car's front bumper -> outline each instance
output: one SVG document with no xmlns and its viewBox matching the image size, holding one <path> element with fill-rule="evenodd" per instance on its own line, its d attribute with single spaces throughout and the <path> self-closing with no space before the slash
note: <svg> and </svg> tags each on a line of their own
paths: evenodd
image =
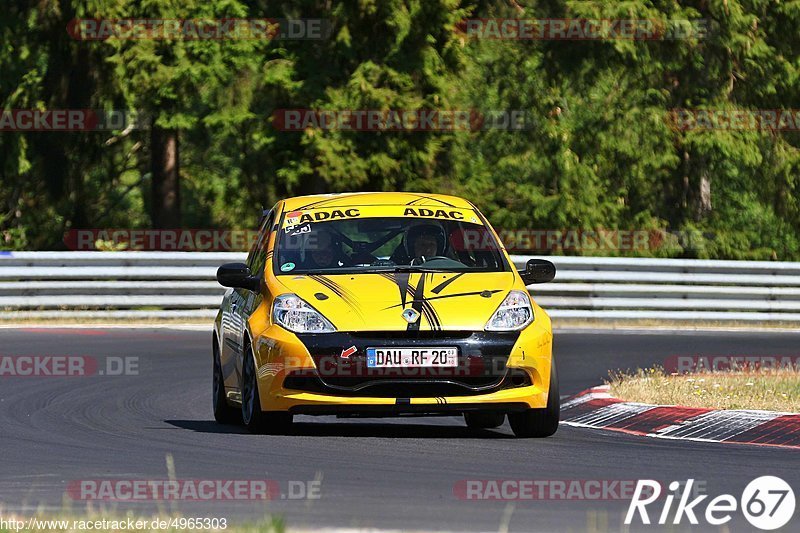
<svg viewBox="0 0 800 533">
<path fill-rule="evenodd" d="M 280 403 L 287 402 L 291 405 L 285 409 L 294 414 L 322 415 L 345 414 L 360 416 L 390 416 L 410 414 L 455 414 L 467 411 L 486 410 L 511 411 L 520 411 L 530 408 L 543 407 L 546 403 L 546 391 L 543 399 L 536 400 L 543 393 L 529 386 L 527 390 L 519 389 L 513 394 L 490 394 L 467 397 L 446 397 L 397 399 L 391 398 L 375 398 L 363 397 L 355 398 L 304 393 L 293 393 L 289 391 L 280 398 Z"/>
<path fill-rule="evenodd" d="M 298 414 L 332 414 L 374 416 L 449 413 L 481 409 L 510 411 L 546 407 L 552 351 L 552 337 L 549 320 L 542 320 L 517 333 L 494 334 L 483 332 L 472 333 L 440 331 L 405 335 L 401 332 L 341 333 L 313 335 L 296 335 L 277 326 L 270 326 L 254 339 L 262 411 L 286 411 Z M 455 346 L 459 347 L 459 371 L 452 375 L 385 375 L 366 368 L 365 349 L 374 347 Z M 346 359 L 340 354 L 351 346 L 357 350 Z"/>
<path fill-rule="evenodd" d="M 493 410 L 507 412 L 522 412 L 531 406 L 526 402 L 500 402 L 489 404 L 471 401 L 473 402 L 452 404 L 440 403 L 435 404 L 427 403 L 406 403 L 387 405 L 378 403 L 374 404 L 346 404 L 326 403 L 317 405 L 311 404 L 302 404 L 296 405 L 288 410 L 291 414 L 299 414 L 320 416 L 325 415 L 334 415 L 342 417 L 373 417 L 418 416 L 452 415 L 472 411 L 486 411 Z"/>
</svg>

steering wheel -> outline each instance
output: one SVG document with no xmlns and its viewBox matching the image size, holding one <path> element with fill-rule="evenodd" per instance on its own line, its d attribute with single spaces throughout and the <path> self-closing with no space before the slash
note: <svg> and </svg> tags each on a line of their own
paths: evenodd
<svg viewBox="0 0 800 533">
<path fill-rule="evenodd" d="M 414 265 L 418 258 L 423 260 L 418 264 L 428 263 L 427 262 L 434 260 L 448 260 L 452 261 L 451 259 L 445 256 L 429 256 L 431 257 L 419 256 L 421 257 L 416 257 L 411 260 L 411 265 Z"/>
</svg>

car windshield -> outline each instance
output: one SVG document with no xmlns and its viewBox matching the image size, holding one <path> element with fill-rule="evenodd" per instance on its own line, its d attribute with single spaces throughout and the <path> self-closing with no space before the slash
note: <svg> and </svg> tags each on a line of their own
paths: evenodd
<svg viewBox="0 0 800 533">
<path fill-rule="evenodd" d="M 498 272 L 508 270 L 493 234 L 472 215 L 473 222 L 446 219 L 406 217 L 375 217 L 291 223 L 284 223 L 276 245 L 275 274 L 316 273 L 406 272 Z"/>
</svg>

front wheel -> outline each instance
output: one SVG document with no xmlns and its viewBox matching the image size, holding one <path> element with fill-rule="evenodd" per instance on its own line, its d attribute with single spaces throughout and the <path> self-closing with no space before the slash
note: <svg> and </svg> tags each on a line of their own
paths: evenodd
<svg viewBox="0 0 800 533">
<path fill-rule="evenodd" d="M 225 392 L 224 377 L 222 370 L 218 346 L 215 338 L 213 349 L 213 367 L 212 388 L 213 410 L 214 417 L 217 422 L 223 424 L 237 424 L 241 422 L 241 414 L 239 410 L 228 405 Z"/>
<path fill-rule="evenodd" d="M 522 412 L 508 414 L 509 423 L 515 435 L 523 438 L 532 437 L 537 438 L 548 437 L 556 433 L 559 424 L 560 414 L 560 401 L 558 379 L 556 370 L 555 357 L 551 364 L 550 381 L 547 404 L 545 408 L 535 409 L 529 409 Z"/>
<path fill-rule="evenodd" d="M 242 402 L 241 417 L 246 428 L 253 433 L 264 434 L 283 434 L 290 428 L 292 421 L 292 415 L 285 412 L 265 412 L 261 410 L 261 404 L 253 354 L 248 344 L 244 351 L 244 356 L 242 376 Z"/>
</svg>

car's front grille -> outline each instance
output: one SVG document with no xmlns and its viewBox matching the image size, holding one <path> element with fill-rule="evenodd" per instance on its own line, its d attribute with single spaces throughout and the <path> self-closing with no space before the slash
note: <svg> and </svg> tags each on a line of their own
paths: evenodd
<svg viewBox="0 0 800 533">
<path fill-rule="evenodd" d="M 314 360 L 317 370 L 311 375 L 296 375 L 286 379 L 285 386 L 293 389 L 344 395 L 392 397 L 421 397 L 480 394 L 505 386 L 504 380 L 508 377 L 506 363 L 520 333 L 446 331 L 395 331 L 389 332 L 339 332 L 322 335 L 298 334 Z M 396 348 L 400 347 L 415 348 L 455 347 L 458 352 L 457 366 L 453 368 L 372 368 L 367 366 L 366 348 Z"/>
<path fill-rule="evenodd" d="M 466 339 L 471 337 L 475 333 L 470 331 L 451 331 L 429 330 L 404 330 L 400 331 L 376 331 L 354 332 L 348 334 L 355 339 L 373 339 L 371 340 L 386 339 L 417 340 L 423 339 L 430 340 L 455 339 Z"/>
<path fill-rule="evenodd" d="M 465 396 L 490 393 L 502 389 L 527 386 L 532 383 L 528 373 L 520 369 L 509 369 L 507 373 L 499 378 L 491 379 L 487 377 L 463 377 L 457 380 L 441 379 L 378 379 L 366 380 L 359 378 L 327 378 L 323 380 L 314 372 L 305 372 L 301 371 L 290 374 L 284 381 L 284 388 L 316 393 L 360 397 L 382 397 L 399 398 L 457 396 Z"/>
</svg>

